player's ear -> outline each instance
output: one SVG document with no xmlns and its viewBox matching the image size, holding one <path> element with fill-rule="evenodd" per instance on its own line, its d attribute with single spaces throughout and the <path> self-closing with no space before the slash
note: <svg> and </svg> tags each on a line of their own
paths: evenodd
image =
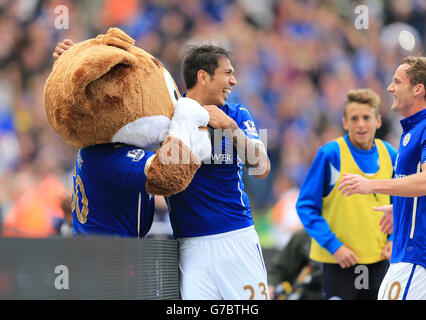
<svg viewBox="0 0 426 320">
<path fill-rule="evenodd" d="M 208 78 L 208 74 L 207 72 L 203 70 L 199 70 L 197 73 L 197 82 L 201 84 L 201 85 L 205 85 L 207 82 Z"/>
<path fill-rule="evenodd" d="M 347 130 L 347 122 L 346 115 L 344 115 L 342 119 L 342 125 L 345 130 Z"/>
<path fill-rule="evenodd" d="M 414 93 L 416 97 L 419 96 L 424 96 L 422 97 L 426 99 L 426 91 L 425 91 L 426 89 L 424 85 L 420 83 L 420 84 L 415 85 L 414 88 Z"/>
<path fill-rule="evenodd" d="M 377 117 L 377 122 L 376 129 L 379 129 L 381 127 L 382 123 L 382 119 L 380 114 L 378 114 Z"/>
</svg>

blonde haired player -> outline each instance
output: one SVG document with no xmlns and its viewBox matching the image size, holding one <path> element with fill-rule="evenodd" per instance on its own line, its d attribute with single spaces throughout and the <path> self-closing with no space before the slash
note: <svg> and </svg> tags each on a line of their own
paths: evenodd
<svg viewBox="0 0 426 320">
<path fill-rule="evenodd" d="M 379 222 L 381 214 L 373 210 L 372 206 L 381 206 L 390 203 L 389 196 L 375 195 L 346 198 L 337 191 L 338 184 L 344 172 L 356 173 L 372 179 L 391 178 L 393 173 L 392 167 L 396 157 L 396 150 L 388 143 L 375 138 L 376 131 L 381 125 L 381 118 L 378 112 L 380 100 L 377 94 L 368 88 L 348 91 L 344 105 L 343 127 L 347 130 L 348 134 L 326 144 L 320 148 L 302 185 L 296 207 L 299 216 L 306 230 L 313 239 L 310 252 L 310 258 L 323 264 L 323 299 L 329 299 L 335 297 L 346 300 L 375 299 L 380 285 L 388 266 L 387 260 L 391 245 L 386 236 L 380 231 Z M 367 266 L 368 278 L 363 285 L 357 285 L 357 278 L 360 274 L 359 265 Z"/>
<path fill-rule="evenodd" d="M 394 240 L 391 260 L 389 269 L 380 288 L 378 299 L 387 300 L 426 299 L 426 172 L 426 57 L 418 57 L 410 56 L 403 59 L 395 72 L 392 83 L 387 88 L 394 98 L 391 109 L 398 112 L 405 118 L 401 120 L 403 131 L 400 142 L 395 173 L 395 179 L 375 180 L 369 180 L 357 175 L 345 175 L 339 187 L 344 195 L 380 193 L 393 196 L 393 218 L 391 206 L 380 209 L 384 211 L 383 224 L 386 229 L 390 230 L 393 223 Z"/>
</svg>

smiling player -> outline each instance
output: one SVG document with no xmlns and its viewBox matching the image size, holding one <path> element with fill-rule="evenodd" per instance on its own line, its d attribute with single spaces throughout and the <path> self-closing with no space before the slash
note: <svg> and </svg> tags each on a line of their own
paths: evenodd
<svg viewBox="0 0 426 320">
<path fill-rule="evenodd" d="M 345 195 L 378 193 L 394 196 L 393 211 L 393 223 L 394 241 L 390 267 L 382 284 L 378 298 L 385 300 L 426 299 L 426 183 L 426 57 L 418 57 L 410 56 L 403 59 L 395 72 L 392 82 L 388 88 L 394 99 L 391 109 L 405 117 L 400 121 L 403 129 L 398 152 L 398 158 L 395 171 L 395 179 L 378 180 L 372 181 L 357 175 L 346 175 L 341 181 L 339 188 Z M 384 210 L 385 214 L 389 214 L 388 210 Z"/>
<path fill-rule="evenodd" d="M 396 150 L 389 144 L 378 139 L 374 139 L 376 131 L 381 125 L 381 118 L 378 112 L 379 96 L 370 89 L 349 90 L 344 105 L 343 127 L 348 134 L 324 145 L 319 150 L 303 183 L 296 207 L 300 218 L 306 230 L 313 239 L 309 258 L 323 263 L 323 298 L 328 299 L 336 296 L 342 299 L 376 299 L 380 284 L 387 270 L 389 254 L 391 244 L 380 230 L 379 221 L 382 215 L 371 207 L 389 204 L 389 196 L 376 195 L 360 196 L 350 199 L 341 195 L 337 188 L 344 173 L 357 173 L 370 179 L 391 178 L 393 173 L 392 167 L 396 157 Z M 355 288 L 355 278 L 359 275 L 355 272 L 357 264 L 367 265 L 370 277 L 368 289 Z"/>
<path fill-rule="evenodd" d="M 270 164 L 265 147 L 260 139 L 252 118 L 246 107 L 240 104 L 227 104 L 226 100 L 233 87 L 237 83 L 231 61 L 231 53 L 220 47 L 209 45 L 204 45 L 199 47 L 195 47 L 188 53 L 184 62 L 184 77 L 187 89 L 187 97 L 195 100 L 208 110 L 210 118 L 209 126 L 223 132 L 223 137 L 215 148 L 211 161 L 205 161 L 199 169 L 192 182 L 184 191 L 166 199 L 169 209 L 174 236 L 180 240 L 181 295 L 183 299 L 269 299 L 266 270 L 257 233 L 254 228 L 254 224 L 248 197 L 244 190 L 242 175 L 244 164 L 256 178 L 264 178 L 269 174 Z M 67 38 L 56 47 L 53 56 L 57 58 L 74 44 Z"/>
<path fill-rule="evenodd" d="M 171 222 L 174 234 L 180 241 L 181 294 L 183 299 L 269 299 L 266 271 L 257 234 L 254 228 L 253 219 L 248 197 L 244 190 L 242 175 L 242 165 L 258 170 L 253 175 L 258 178 L 264 178 L 269 174 L 270 166 L 265 147 L 260 140 L 252 118 L 246 107 L 240 104 L 232 104 L 225 102 L 236 82 L 230 53 L 222 48 L 210 45 L 203 45 L 190 49 L 185 58 L 183 68 L 184 78 L 187 89 L 186 96 L 195 100 L 205 107 L 209 113 L 211 127 L 223 131 L 223 139 L 215 146 L 211 161 L 202 164 L 189 185 L 184 191 L 168 198 Z M 256 153 L 250 156 L 250 149 Z"/>
</svg>

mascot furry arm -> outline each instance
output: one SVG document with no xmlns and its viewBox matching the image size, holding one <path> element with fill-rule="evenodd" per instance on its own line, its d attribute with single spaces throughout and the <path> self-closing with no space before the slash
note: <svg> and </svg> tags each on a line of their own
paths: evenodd
<svg viewBox="0 0 426 320">
<path fill-rule="evenodd" d="M 146 183 L 145 188 L 148 193 L 158 195 L 171 195 L 186 189 L 203 160 L 211 155 L 211 144 L 206 127 L 209 120 L 208 113 L 194 100 L 187 98 L 181 98 L 175 83 L 169 73 L 158 59 L 134 45 L 134 40 L 118 28 L 111 28 L 107 34 L 78 43 L 62 54 L 55 64 L 45 86 L 45 106 L 48 119 L 53 129 L 66 143 L 75 148 L 82 148 L 103 143 L 121 143 L 137 146 L 145 150 L 157 151 L 147 162 L 145 167 Z"/>
</svg>

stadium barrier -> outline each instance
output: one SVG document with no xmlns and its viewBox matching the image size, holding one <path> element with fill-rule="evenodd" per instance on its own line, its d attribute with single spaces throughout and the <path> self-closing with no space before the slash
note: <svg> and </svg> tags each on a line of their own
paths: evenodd
<svg viewBox="0 0 426 320">
<path fill-rule="evenodd" d="M 71 238 L 49 238 L 39 239 L 17 238 L 0 238 L 0 299 L 32 299 L 39 300 L 50 299 L 142 299 L 151 300 L 180 299 L 179 286 L 178 257 L 178 242 L 174 240 L 97 237 L 73 237 Z"/>
</svg>

